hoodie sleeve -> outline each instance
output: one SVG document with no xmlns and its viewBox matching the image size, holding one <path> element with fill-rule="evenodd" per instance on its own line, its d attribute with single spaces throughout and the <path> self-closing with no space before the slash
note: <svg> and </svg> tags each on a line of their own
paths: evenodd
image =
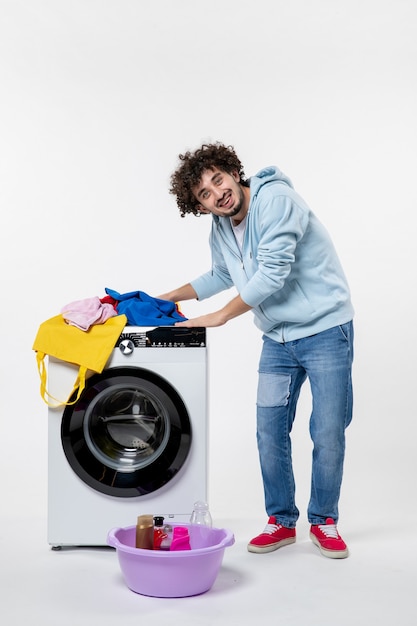
<svg viewBox="0 0 417 626">
<path fill-rule="evenodd" d="M 257 270 L 240 292 L 241 297 L 248 305 L 255 307 L 272 294 L 282 289 L 290 273 L 297 254 L 297 247 L 300 243 L 308 227 L 309 221 L 309 209 L 302 201 L 298 202 L 295 192 L 289 190 L 281 194 L 268 193 L 262 198 L 258 197 L 252 211 L 252 217 L 255 221 L 254 228 L 258 242 L 256 248 Z"/>
<path fill-rule="evenodd" d="M 216 294 L 233 286 L 233 282 L 228 270 L 219 246 L 212 232 L 210 236 L 210 245 L 212 253 L 212 269 L 191 282 L 199 300 L 203 300 Z"/>
</svg>

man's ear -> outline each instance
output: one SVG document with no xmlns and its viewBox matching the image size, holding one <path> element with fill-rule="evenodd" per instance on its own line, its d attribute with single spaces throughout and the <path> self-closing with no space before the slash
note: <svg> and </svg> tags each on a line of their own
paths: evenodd
<svg viewBox="0 0 417 626">
<path fill-rule="evenodd" d="M 208 209 L 204 208 L 201 204 L 197 204 L 196 207 L 200 213 L 207 214 L 211 213 L 210 212 Z"/>
</svg>

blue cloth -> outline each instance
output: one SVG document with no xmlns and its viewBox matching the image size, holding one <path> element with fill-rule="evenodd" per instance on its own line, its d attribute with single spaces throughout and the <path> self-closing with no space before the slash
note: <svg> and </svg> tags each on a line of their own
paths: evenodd
<svg viewBox="0 0 417 626">
<path fill-rule="evenodd" d="M 108 295 L 118 302 L 116 306 L 118 313 L 126 315 L 128 325 L 141 326 L 166 326 L 173 325 L 179 321 L 184 321 L 188 319 L 178 312 L 176 304 L 170 301 L 155 298 L 142 291 L 138 291 L 121 294 L 111 289 L 107 288 L 105 290 Z"/>
</svg>

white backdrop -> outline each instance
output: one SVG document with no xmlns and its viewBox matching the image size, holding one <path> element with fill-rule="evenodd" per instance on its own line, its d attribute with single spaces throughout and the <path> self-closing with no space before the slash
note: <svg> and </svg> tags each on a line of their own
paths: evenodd
<svg viewBox="0 0 417 626">
<path fill-rule="evenodd" d="M 0 0 L 0 246 L 2 277 L 0 460 L 2 513 L 46 515 L 46 407 L 41 400 L 32 344 L 39 324 L 71 300 L 103 294 L 107 286 L 122 292 L 139 289 L 155 295 L 188 281 L 209 268 L 209 217 L 181 219 L 167 187 L 179 153 L 216 139 L 235 146 L 249 176 L 265 165 L 278 164 L 331 232 L 350 282 L 356 312 L 355 417 L 349 430 L 345 476 L 340 509 L 345 528 L 350 518 L 401 519 L 417 515 L 414 484 L 416 472 L 416 419 L 413 354 L 416 348 L 415 259 L 417 61 L 416 4 L 413 0 L 213 0 L 209 3 L 192 0 Z M 255 397 L 260 336 L 249 314 L 209 332 L 210 376 L 210 504 L 214 517 L 265 517 L 255 438 Z M 298 490 L 298 504 L 304 518 L 309 489 L 311 447 L 308 434 L 309 392 L 305 387 L 294 432 L 294 458 Z M 182 309 L 188 317 L 214 309 L 234 294 L 229 292 L 204 303 L 184 303 Z"/>
</svg>

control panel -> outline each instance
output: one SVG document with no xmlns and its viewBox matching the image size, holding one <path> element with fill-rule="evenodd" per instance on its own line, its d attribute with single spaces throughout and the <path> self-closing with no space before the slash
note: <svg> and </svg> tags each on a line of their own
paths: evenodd
<svg viewBox="0 0 417 626">
<path fill-rule="evenodd" d="M 124 354 L 129 354 L 135 348 L 181 348 L 185 347 L 202 348 L 206 347 L 206 328 L 192 328 L 169 326 L 162 326 L 150 329 L 141 329 L 135 326 L 130 332 L 129 327 L 126 327 L 120 336 L 116 344 Z"/>
</svg>

